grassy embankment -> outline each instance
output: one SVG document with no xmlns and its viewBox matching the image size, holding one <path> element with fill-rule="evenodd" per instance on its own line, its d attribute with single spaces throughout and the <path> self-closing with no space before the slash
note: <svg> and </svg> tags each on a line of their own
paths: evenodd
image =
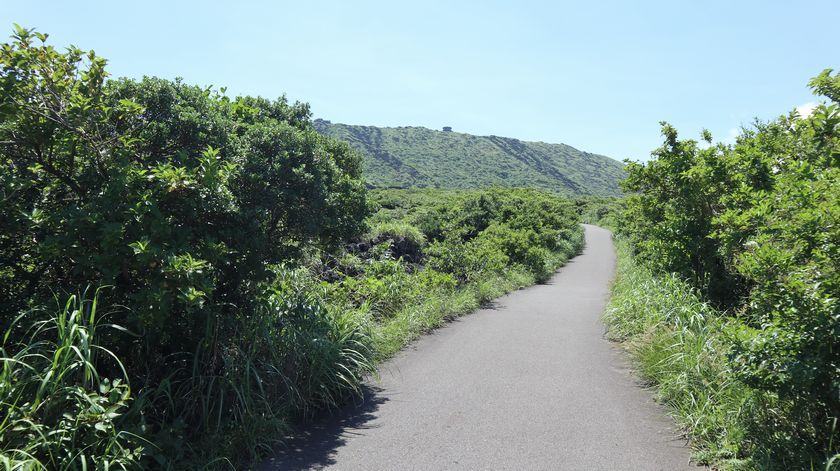
<svg viewBox="0 0 840 471">
<path fill-rule="evenodd" d="M 732 347 L 751 333 L 740 318 L 719 311 L 703 300 L 700 294 L 676 274 L 657 274 L 635 259 L 627 242 L 618 236 L 616 243 L 617 253 L 617 271 L 605 317 L 609 338 L 622 344 L 631 355 L 637 374 L 652 387 L 658 400 L 667 406 L 679 429 L 691 440 L 693 460 L 719 470 L 744 471 L 796 469 L 830 471 L 838 468 L 838 456 L 821 457 L 808 448 L 790 449 L 797 433 L 805 435 L 814 433 L 808 426 L 796 421 L 787 410 L 785 401 L 776 394 L 755 389 L 744 381 Z M 827 436 L 824 440 L 829 451 L 837 436 Z M 778 457 L 782 452 L 791 457 L 782 462 Z"/>
<path fill-rule="evenodd" d="M 840 76 L 828 68 L 810 81 L 811 90 L 825 99 L 805 116 L 794 110 L 773 120 L 742 129 L 734 144 L 714 143 L 709 131 L 702 131 L 703 146 L 693 139 L 681 138 L 672 126 L 662 123 L 663 143 L 645 163 L 629 163 L 623 187 L 628 193 L 617 225 L 622 236 L 621 266 L 608 318 L 615 338 L 626 341 L 643 376 L 651 382 L 695 443 L 698 459 L 724 469 L 802 470 L 838 468 L 840 453 L 838 426 L 840 415 L 840 172 Z"/>
<path fill-rule="evenodd" d="M 623 343 L 630 353 L 638 374 L 654 388 L 658 399 L 666 405 L 679 426 L 692 440 L 695 450 L 693 459 L 725 469 L 753 469 L 746 461 L 737 458 L 736 453 L 744 436 L 744 420 L 750 397 L 750 390 L 735 379 L 728 357 L 729 344 L 726 340 L 728 322 L 726 317 L 702 301 L 690 286 L 675 276 L 658 276 L 634 260 L 627 244 L 619 239 L 617 243 L 617 273 L 605 317 L 609 339 Z"/>
</svg>

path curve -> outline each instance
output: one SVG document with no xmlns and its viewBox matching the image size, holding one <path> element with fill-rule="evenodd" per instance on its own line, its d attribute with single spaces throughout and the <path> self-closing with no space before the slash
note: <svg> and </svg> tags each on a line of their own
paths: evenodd
<svg viewBox="0 0 840 471">
<path fill-rule="evenodd" d="M 672 422 L 629 372 L 625 354 L 605 339 L 601 319 L 616 264 L 610 232 L 594 226 L 585 226 L 587 246 L 583 254 L 573 260 L 547 283 L 520 290 L 497 300 L 494 306 L 461 318 L 421 339 L 381 368 L 381 378 L 368 386 L 364 402 L 346 408 L 310 426 L 282 452 L 259 468 L 265 471 L 309 469 L 370 470 L 680 470 L 699 469 L 688 464 L 689 450 L 674 431 Z"/>
</svg>

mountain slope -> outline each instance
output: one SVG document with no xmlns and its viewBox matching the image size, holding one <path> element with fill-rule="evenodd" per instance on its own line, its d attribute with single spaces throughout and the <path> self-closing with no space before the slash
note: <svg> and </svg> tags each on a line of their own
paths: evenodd
<svg viewBox="0 0 840 471">
<path fill-rule="evenodd" d="M 339 124 L 317 119 L 313 122 L 318 132 L 347 142 L 364 155 L 365 180 L 373 187 L 434 187 L 459 189 L 485 187 L 493 184 L 514 187 L 535 187 L 562 194 L 612 196 L 621 194 L 617 184 L 624 176 L 623 164 L 605 156 L 584 152 L 567 145 L 525 141 L 495 136 L 478 136 L 462 133 L 437 131 L 421 127 L 407 127 L 385 128 Z"/>
</svg>

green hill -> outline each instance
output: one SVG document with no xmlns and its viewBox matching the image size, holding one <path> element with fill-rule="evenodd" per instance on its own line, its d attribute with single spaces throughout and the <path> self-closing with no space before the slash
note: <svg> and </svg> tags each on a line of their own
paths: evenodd
<svg viewBox="0 0 840 471">
<path fill-rule="evenodd" d="M 480 136 L 448 131 L 437 131 L 421 127 L 379 127 L 338 124 L 316 118 L 314 127 L 321 133 L 347 142 L 363 154 L 366 183 L 373 187 L 433 187 L 453 189 L 479 188 L 494 185 L 514 187 L 534 187 L 562 194 L 579 195 L 615 196 L 620 194 L 619 181 L 624 178 L 624 164 L 605 156 L 584 152 L 567 145 L 520 141 L 516 139 L 494 136 Z"/>
</svg>

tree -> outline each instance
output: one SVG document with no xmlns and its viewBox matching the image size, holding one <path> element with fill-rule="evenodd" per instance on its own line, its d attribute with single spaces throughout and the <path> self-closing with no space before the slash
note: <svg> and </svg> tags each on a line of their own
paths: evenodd
<svg viewBox="0 0 840 471">
<path fill-rule="evenodd" d="M 6 324 L 26 303 L 48 303 L 54 291 L 82 291 L 86 285 L 111 285 L 102 302 L 128 307 L 121 322 L 143 337 L 142 357 L 213 348 L 215 338 L 236 326 L 259 292 L 261 282 L 272 278 L 271 264 L 298 261 L 309 249 L 333 249 L 362 230 L 367 209 L 359 159 L 348 147 L 314 132 L 307 105 L 247 97 L 230 98 L 212 90 L 154 78 L 107 80 L 106 60 L 72 47 L 63 53 L 46 44 L 46 35 L 18 27 L 11 44 L 4 44 L 0 53 L 0 160 L 4 168 L 0 197 L 0 292 L 7 300 L 0 313 Z M 121 346 L 146 363 L 130 345 Z"/>
</svg>

